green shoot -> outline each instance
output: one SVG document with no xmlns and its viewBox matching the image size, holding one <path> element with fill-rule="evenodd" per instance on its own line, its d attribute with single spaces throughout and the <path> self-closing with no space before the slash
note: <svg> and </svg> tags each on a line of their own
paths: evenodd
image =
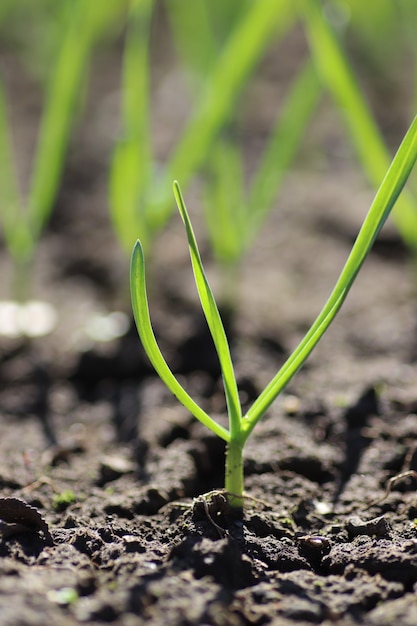
<svg viewBox="0 0 417 626">
<path fill-rule="evenodd" d="M 226 269 L 236 267 L 252 242 L 268 213 L 272 208 L 281 183 L 292 162 L 305 134 L 306 127 L 317 105 L 321 92 L 321 86 L 313 64 L 308 59 L 301 68 L 291 84 L 250 186 L 247 199 L 244 193 L 243 164 L 237 147 L 230 141 L 223 139 L 218 141 L 210 163 L 212 175 L 208 178 L 205 202 L 206 207 L 205 216 L 210 240 L 215 257 Z M 230 285 L 224 291 L 230 294 Z"/>
<path fill-rule="evenodd" d="M 188 182 L 191 172 L 201 165 L 216 133 L 228 117 L 232 103 L 234 103 L 245 81 L 253 70 L 272 34 L 277 40 L 285 34 L 294 21 L 294 14 L 286 0 L 265 0 L 261 3 L 253 3 L 240 21 L 228 41 L 206 85 L 204 94 L 197 106 L 194 114 L 167 166 L 167 178 L 171 181 L 174 175 Z"/>
<path fill-rule="evenodd" d="M 17 176 L 14 167 L 14 160 L 12 157 L 12 143 L 8 123 L 7 106 L 3 86 L 0 80 L 0 188 L 2 196 L 2 212 L 4 236 L 9 248 L 11 255 L 15 258 L 24 257 L 26 248 L 30 245 L 30 236 L 27 230 L 27 225 L 21 219 L 19 214 L 21 206 L 21 203 L 17 180 Z"/>
<path fill-rule="evenodd" d="M 321 4 L 316 0 L 303 0 L 301 13 L 309 40 L 312 56 L 322 80 L 337 104 L 346 122 L 350 136 L 364 170 L 372 184 L 377 188 L 390 163 L 390 156 L 380 132 L 359 87 L 346 57 L 332 29 L 323 12 Z M 412 249 L 417 250 L 417 205 L 413 197 L 406 191 L 402 196 L 393 212 L 393 219 L 403 239 Z"/>
<path fill-rule="evenodd" d="M 82 84 L 87 68 L 93 45 L 99 35 L 120 9 L 116 0 L 103 4 L 97 3 L 93 0 L 76 0 L 67 15 L 62 7 L 62 22 L 55 36 L 58 47 L 53 71 L 46 92 L 28 197 L 23 199 L 18 187 L 9 121 L 4 90 L 0 76 L 0 200 L 2 207 L 0 220 L 6 245 L 15 265 L 15 295 L 20 299 L 27 297 L 28 265 L 34 254 L 37 243 L 53 209 L 61 178 Z"/>
<path fill-rule="evenodd" d="M 400 15 L 402 28 L 401 33 L 405 32 L 407 45 L 406 52 L 407 58 L 411 51 L 412 59 L 412 93 L 411 110 L 417 110 L 417 40 L 415 36 L 415 25 L 417 17 L 417 3 L 411 3 L 406 0 L 399 3 L 398 8 Z M 394 45 L 399 43 L 398 38 Z"/>
<path fill-rule="evenodd" d="M 123 96 L 122 109 L 124 129 L 124 137 L 117 143 L 113 156 L 109 180 L 110 211 L 114 229 L 123 247 L 130 250 L 132 242 L 132 230 L 140 231 L 144 245 L 147 249 L 151 221 L 145 201 L 151 177 L 152 159 L 149 130 L 149 41 L 150 27 L 153 8 L 153 0 L 145 0 L 141 2 L 133 3 L 130 10 L 123 61 Z"/>
<path fill-rule="evenodd" d="M 183 66 L 187 67 L 192 79 L 192 83 L 202 81 L 214 64 L 218 50 L 218 46 L 213 34 L 210 11 L 213 7 L 205 0 L 191 3 L 179 3 L 165 2 L 174 42 Z M 228 4 L 234 5 L 233 1 Z"/>
<path fill-rule="evenodd" d="M 211 148 L 219 132 L 229 120 L 232 108 L 273 35 L 276 41 L 283 37 L 295 20 L 294 10 L 288 0 L 264 0 L 258 3 L 250 3 L 235 13 L 236 18 L 221 50 L 213 61 L 210 50 L 205 52 L 191 42 L 183 43 L 180 49 L 189 51 L 192 46 L 199 58 L 195 58 L 194 68 L 208 67 L 197 97 L 193 98 L 194 103 L 190 117 L 165 165 L 157 171 L 152 158 L 149 139 L 146 133 L 129 133 L 129 117 L 124 108 L 123 115 L 125 139 L 117 146 L 110 176 L 110 199 L 112 216 L 116 231 L 123 247 L 130 250 L 133 243 L 133 233 L 139 232 L 145 252 L 157 232 L 165 226 L 172 213 L 172 199 L 169 181 L 177 177 L 187 184 L 209 156 Z M 124 89 L 138 94 L 137 123 L 144 130 L 148 125 L 149 97 L 149 77 L 145 75 L 148 50 L 148 36 L 144 33 L 149 26 L 152 13 L 152 0 L 137 4 L 137 12 L 141 14 L 142 40 L 136 43 L 137 74 L 129 73 L 128 60 L 124 66 Z M 180 30 L 180 22 L 184 20 L 184 31 L 189 32 L 188 11 L 182 11 L 173 17 L 176 7 L 170 5 L 169 12 L 175 36 Z M 209 11 L 210 2 L 191 8 L 193 16 L 197 12 L 214 17 L 214 11 Z M 129 39 L 135 35 L 132 29 L 127 35 L 125 55 L 130 56 L 134 45 Z M 206 44 L 211 40 L 211 31 L 199 24 L 198 32 L 204 33 Z M 144 158 L 139 160 L 143 150 Z"/>
<path fill-rule="evenodd" d="M 227 340 L 216 302 L 205 274 L 194 233 L 178 183 L 174 181 L 174 194 L 185 226 L 195 280 L 201 303 L 218 355 L 223 377 L 230 426 L 226 429 L 210 417 L 189 395 L 174 376 L 161 353 L 152 330 L 146 291 L 144 253 L 138 240 L 132 252 L 130 280 L 133 311 L 140 339 L 151 362 L 162 380 L 184 406 L 206 426 L 227 443 L 225 485 L 230 505 L 238 509 L 243 507 L 243 449 L 253 429 L 280 393 L 303 364 L 326 331 L 342 305 L 365 259 L 404 186 L 417 159 L 417 116 L 410 127 L 379 189 L 361 228 L 355 243 L 331 295 L 313 324 L 298 346 L 250 408 L 246 415 L 242 415 L 236 380 Z"/>
<path fill-rule="evenodd" d="M 249 246 L 255 233 L 258 231 L 273 203 L 285 174 L 290 167 L 304 137 L 311 118 L 317 107 L 322 91 L 320 81 L 312 61 L 308 59 L 301 67 L 290 86 L 266 147 L 251 184 L 248 202 L 248 220 L 252 223 L 245 231 L 245 246 Z"/>
</svg>

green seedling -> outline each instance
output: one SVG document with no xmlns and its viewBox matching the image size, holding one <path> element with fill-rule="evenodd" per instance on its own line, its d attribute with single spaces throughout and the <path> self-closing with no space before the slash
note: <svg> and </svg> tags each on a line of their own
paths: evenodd
<svg viewBox="0 0 417 626">
<path fill-rule="evenodd" d="M 202 306 L 220 362 L 226 399 L 229 420 L 228 429 L 216 421 L 197 404 L 182 386 L 171 371 L 158 346 L 151 325 L 146 287 L 144 254 L 140 241 L 136 242 L 132 253 L 130 277 L 132 306 L 138 333 L 146 353 L 159 376 L 181 403 L 210 430 L 226 442 L 225 488 L 230 505 L 239 509 L 243 506 L 244 489 L 243 474 L 243 451 L 246 443 L 256 425 L 280 393 L 303 364 L 326 331 L 342 305 L 364 261 L 406 182 L 417 158 L 417 116 L 410 127 L 379 189 L 361 228 L 351 252 L 329 299 L 305 336 L 278 372 L 243 416 L 229 347 L 216 302 L 205 274 L 194 233 L 178 183 L 174 181 L 174 193 L 180 214 L 185 225 L 194 277 Z"/>
<path fill-rule="evenodd" d="M 147 190 L 151 182 L 152 168 L 152 152 L 150 137 L 149 40 L 154 0 L 144 0 L 132 4 L 129 12 L 125 45 L 123 57 L 122 84 L 122 107 L 123 137 L 118 141 L 113 154 L 109 177 L 109 198 L 110 212 L 114 230 L 121 244 L 130 250 L 132 238 L 132 229 L 142 233 L 145 247 L 149 237 L 148 232 L 153 230 L 152 220 L 145 202 Z"/>
<path fill-rule="evenodd" d="M 73 504 L 76 500 L 76 494 L 71 490 L 67 490 L 55 495 L 52 501 L 52 507 L 56 512 L 61 512 L 67 509 L 69 505 Z"/>
<path fill-rule="evenodd" d="M 168 0 L 166 4 L 167 16 L 169 20 L 174 45 L 186 74 L 191 99 L 194 101 L 200 88 L 205 82 L 215 66 L 218 58 L 228 41 L 236 26 L 248 11 L 251 0 L 230 0 L 226 3 L 222 0 L 202 0 L 192 3 L 172 2 Z M 275 13 L 275 8 L 271 5 L 265 9 L 271 12 L 271 18 Z M 285 9 L 285 4 L 281 4 L 280 22 L 284 17 L 281 12 Z M 241 59 L 236 59 L 237 65 L 241 63 Z"/>
<path fill-rule="evenodd" d="M 313 63 L 309 59 L 302 64 L 290 86 L 278 113 L 276 121 L 267 140 L 255 173 L 247 190 L 244 178 L 244 159 L 236 138 L 241 122 L 234 116 L 222 125 L 221 132 L 212 144 L 204 163 L 204 192 L 205 218 L 209 240 L 216 260 L 222 265 L 222 284 L 219 300 L 221 308 L 233 311 L 236 303 L 236 286 L 240 283 L 237 276 L 243 255 L 252 244 L 259 229 L 272 207 L 286 172 L 290 167 L 304 136 L 307 125 L 316 107 L 322 91 L 322 87 Z M 213 69 L 220 52 L 221 47 L 227 39 L 233 26 L 247 11 L 248 3 L 234 0 L 225 3 L 220 0 L 203 0 L 197 3 L 188 4 L 167 2 L 167 8 L 174 40 L 184 67 L 188 70 L 191 97 Z M 281 12 L 280 21 L 284 18 Z"/>
<path fill-rule="evenodd" d="M 302 12 L 311 41 L 312 55 L 301 67 L 291 84 L 254 175 L 246 190 L 243 158 L 236 141 L 227 137 L 227 131 L 216 141 L 208 159 L 206 169 L 207 173 L 204 196 L 205 214 L 208 235 L 215 258 L 223 266 L 221 275 L 222 287 L 219 301 L 222 306 L 231 310 L 235 309 L 237 274 L 242 257 L 251 245 L 260 227 L 273 206 L 285 173 L 289 169 L 305 135 L 306 129 L 325 87 L 331 92 L 349 126 L 350 136 L 357 149 L 360 162 L 371 181 L 377 187 L 390 162 L 389 153 L 354 76 L 342 47 L 338 44 L 331 27 L 316 0 L 306 1 Z M 417 225 L 417 206 L 410 193 L 405 192 L 396 209 L 396 222 L 409 244 L 414 245 Z M 396 8 L 386 5 L 384 22 L 386 29 L 391 28 Z M 212 41 L 204 30 L 199 38 L 199 42 L 208 41 L 203 47 L 204 51 L 213 49 Z M 199 48 L 193 56 L 196 65 L 204 66 L 207 61 Z M 371 8 L 360 5 L 360 9 L 366 12 Z M 183 46 L 188 47 L 190 39 L 186 38 Z"/>
<path fill-rule="evenodd" d="M 390 155 L 373 115 L 362 93 L 343 47 L 341 46 L 331 25 L 327 19 L 318 0 L 302 0 L 300 7 L 313 59 L 323 84 L 328 90 L 336 104 L 347 127 L 348 133 L 363 169 L 372 184 L 377 188 L 390 163 Z M 407 189 L 393 211 L 393 220 L 401 236 L 415 253 L 417 250 L 417 202 Z M 415 35 L 413 41 L 415 45 Z"/>
<path fill-rule="evenodd" d="M 207 68 L 198 92 L 192 99 L 192 109 L 187 122 L 164 165 L 157 164 L 149 138 L 149 120 L 150 98 L 148 67 L 148 44 L 153 5 L 153 0 L 145 0 L 133 6 L 125 47 L 122 112 L 124 137 L 118 142 L 111 165 L 109 189 L 110 209 L 115 230 L 123 247 L 130 251 L 134 241 L 134 233 L 140 233 L 144 250 L 148 251 L 155 236 L 166 224 L 172 214 L 173 202 L 170 188 L 172 179 L 177 176 L 186 186 L 209 156 L 210 150 L 219 132 L 229 122 L 233 106 L 273 36 L 276 42 L 285 35 L 295 21 L 295 12 L 289 0 L 266 0 L 249 4 L 235 14 L 236 19 L 220 51 L 213 57 L 211 32 L 193 19 L 193 30 L 201 34 L 194 46 L 190 40 L 177 46 L 182 49 L 181 57 L 195 50 L 197 59 L 192 68 Z M 190 26 L 188 19 L 188 6 L 173 18 L 173 13 L 178 8 L 170 2 L 169 12 L 175 37 L 179 37 L 180 23 L 184 23 L 184 33 Z M 210 3 L 192 3 L 191 13 L 204 15 L 204 7 L 211 16 Z M 196 43 L 204 42 L 211 49 L 201 49 Z"/>
<path fill-rule="evenodd" d="M 225 138 L 218 140 L 208 165 L 208 176 L 205 195 L 205 217 L 209 239 L 216 259 L 223 267 L 222 276 L 224 283 L 220 303 L 234 309 L 234 288 L 237 284 L 236 275 L 242 257 L 252 244 L 255 237 L 271 209 L 285 175 L 293 161 L 305 134 L 306 128 L 319 101 L 322 91 L 320 82 L 312 62 L 308 59 L 303 65 L 292 82 L 278 115 L 275 124 L 248 189 L 245 194 L 244 169 L 242 155 L 234 142 Z"/>
<path fill-rule="evenodd" d="M 28 295 L 30 273 L 29 268 L 39 240 L 52 212 L 58 191 L 74 121 L 79 103 L 79 99 L 94 44 L 121 8 L 118 0 L 114 0 L 104 3 L 98 3 L 93 0 L 77 0 L 69 5 L 59 7 L 60 20 L 58 30 L 49 36 L 58 43 L 54 51 L 53 68 L 47 85 L 28 194 L 25 198 L 18 185 L 12 141 L 12 136 L 5 91 L 0 77 L 0 223 L 4 240 L 15 267 L 15 278 L 14 295 L 23 301 Z"/>
</svg>

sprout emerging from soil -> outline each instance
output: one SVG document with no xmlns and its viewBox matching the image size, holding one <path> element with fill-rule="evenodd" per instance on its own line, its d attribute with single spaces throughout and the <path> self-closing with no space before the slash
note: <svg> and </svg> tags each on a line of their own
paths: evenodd
<svg viewBox="0 0 417 626">
<path fill-rule="evenodd" d="M 280 393 L 303 364 L 326 331 L 341 307 L 366 257 L 397 199 L 417 159 L 417 119 L 415 117 L 378 191 L 340 276 L 327 302 L 305 336 L 281 368 L 244 415 L 240 403 L 237 384 L 228 343 L 217 305 L 206 276 L 188 213 L 178 183 L 174 181 L 174 193 L 180 214 L 185 226 L 195 280 L 202 307 L 215 345 L 221 367 L 230 427 L 225 428 L 206 413 L 191 397 L 178 381 L 167 364 L 157 344 L 151 324 L 146 290 L 144 254 L 140 241 L 136 242 L 132 254 L 130 275 L 132 304 L 137 329 L 144 348 L 151 362 L 161 379 L 184 406 L 211 431 L 227 443 L 225 478 L 225 489 L 230 505 L 238 510 L 242 508 L 244 499 L 243 460 L 244 447 L 254 428 Z"/>
</svg>

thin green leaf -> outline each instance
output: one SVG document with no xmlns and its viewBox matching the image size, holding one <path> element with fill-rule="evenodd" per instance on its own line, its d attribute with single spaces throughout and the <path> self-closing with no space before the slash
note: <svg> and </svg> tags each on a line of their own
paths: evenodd
<svg viewBox="0 0 417 626">
<path fill-rule="evenodd" d="M 182 59 L 183 65 L 191 69 L 199 79 L 203 80 L 207 72 L 211 67 L 216 55 L 216 42 L 214 38 L 210 21 L 209 8 L 207 0 L 200 0 L 196 2 L 174 2 L 167 0 L 165 5 L 171 28 L 175 45 Z"/>
<path fill-rule="evenodd" d="M 9 129 L 6 101 L 2 82 L 0 79 L 0 197 L 2 208 L 0 215 L 4 230 L 6 241 L 11 238 L 16 220 L 16 214 L 20 207 L 20 201 L 19 192 L 17 186 L 16 173 L 14 169 L 14 157 Z"/>
<path fill-rule="evenodd" d="M 227 404 L 230 423 L 230 431 L 232 440 L 240 430 L 241 420 L 241 410 L 238 391 L 228 343 L 218 309 L 204 270 L 194 233 L 178 183 L 175 181 L 173 186 L 175 198 L 186 229 L 191 260 L 196 284 L 201 303 L 215 346 L 219 359 L 222 372 Z"/>
<path fill-rule="evenodd" d="M 3 25 L 3 22 L 6 21 L 7 15 L 10 11 L 11 12 L 12 8 L 14 8 L 15 4 L 14 0 L 3 0 L 0 4 L 0 25 Z"/>
<path fill-rule="evenodd" d="M 313 58 L 323 81 L 336 102 L 347 124 L 349 135 L 354 145 L 361 163 L 372 184 L 377 188 L 390 164 L 390 156 L 371 112 L 363 96 L 345 55 L 329 23 L 325 17 L 321 3 L 316 0 L 303 0 L 301 5 L 303 8 L 302 12 Z M 393 219 L 402 237 L 412 248 L 417 249 L 417 205 L 410 193 L 404 193 L 393 212 Z"/>
<path fill-rule="evenodd" d="M 117 143 L 112 159 L 109 180 L 109 196 L 110 212 L 113 224 L 120 241 L 125 250 L 131 250 L 134 240 L 134 233 L 138 233 L 146 251 L 148 247 L 149 232 L 146 205 L 146 195 L 151 175 L 152 158 L 150 136 L 149 105 L 149 37 L 154 0 L 142 0 L 131 7 L 123 61 L 123 115 L 124 137 Z"/>
<path fill-rule="evenodd" d="M 149 107 L 149 40 L 154 0 L 142 0 L 133 5 L 130 11 L 123 61 L 123 118 L 125 134 L 129 137 L 134 136 L 140 143 L 144 145 L 143 149 L 149 150 L 150 136 Z M 151 157 L 147 153 L 147 161 Z"/>
<path fill-rule="evenodd" d="M 215 434 L 227 442 L 230 440 L 230 434 L 225 428 L 216 422 L 202 409 L 194 401 L 176 379 L 166 362 L 159 348 L 155 338 L 150 319 L 146 287 L 144 253 L 141 245 L 138 240 L 134 247 L 131 260 L 130 279 L 132 305 L 138 333 L 145 351 L 153 366 L 161 379 L 182 404 L 198 419 Z"/>
<path fill-rule="evenodd" d="M 182 137 L 168 166 L 168 177 L 173 175 L 182 180 L 188 180 L 190 173 L 200 164 L 215 133 L 224 121 L 230 108 L 231 103 L 237 96 L 241 87 L 265 48 L 273 32 L 279 37 L 288 29 L 293 19 L 293 15 L 287 0 L 264 0 L 260 3 L 254 3 L 232 35 L 212 75 L 208 77 L 206 89 L 201 101 L 197 107 L 194 115 Z"/>
<path fill-rule="evenodd" d="M 35 237 L 39 235 L 50 213 L 57 190 L 62 171 L 71 128 L 74 111 L 86 59 L 88 41 L 85 35 L 85 28 L 81 22 L 81 16 L 76 12 L 63 38 L 62 45 L 47 94 L 33 170 L 29 200 L 29 215 L 32 229 Z"/>
<path fill-rule="evenodd" d="M 286 96 L 250 187 L 249 198 L 245 200 L 242 157 L 236 144 L 223 139 L 217 141 L 211 156 L 205 206 L 205 216 L 213 251 L 217 259 L 224 265 L 238 264 L 245 251 L 251 244 L 268 213 L 274 207 L 274 199 L 278 192 L 285 174 L 292 162 L 305 134 L 306 127 L 317 105 L 322 88 L 313 63 L 308 59 L 301 68 L 292 83 Z"/>
<path fill-rule="evenodd" d="M 317 105 L 322 91 L 321 83 L 311 59 L 308 59 L 303 65 L 293 81 L 287 94 L 274 128 L 251 185 L 248 203 L 248 225 L 245 246 L 249 246 L 266 215 L 273 205 L 274 199 L 277 194 L 284 175 L 290 166 L 305 134 L 306 128 Z"/>
<path fill-rule="evenodd" d="M 121 9 L 116 0 L 101 3 L 94 0 L 76 0 L 72 5 L 65 32 L 62 33 L 62 40 L 46 97 L 32 175 L 28 204 L 28 217 L 34 238 L 38 237 L 51 213 L 62 174 L 71 131 L 83 79 L 88 66 L 88 62 L 95 39 L 110 20 L 114 20 L 115 11 Z"/>
<path fill-rule="evenodd" d="M 180 179 L 184 186 L 188 183 L 192 175 L 202 164 L 217 133 L 228 117 L 242 87 L 261 56 L 273 34 L 276 42 L 283 37 L 293 23 L 295 17 L 291 2 L 287 0 L 264 0 L 251 3 L 228 40 L 219 58 L 205 82 L 204 92 L 196 105 L 194 112 L 177 145 L 166 167 L 165 180 Z M 168 193 L 168 185 L 164 182 L 161 188 L 161 196 L 153 201 L 154 230 L 160 229 L 171 215 L 171 202 Z"/>
<path fill-rule="evenodd" d="M 223 266 L 236 264 L 242 256 L 246 230 L 250 225 L 245 204 L 244 189 L 244 177 L 242 156 L 236 143 L 221 137 L 214 145 L 208 166 L 207 184 L 205 186 L 205 194 L 204 213 L 210 241 L 214 256 Z"/>
<path fill-rule="evenodd" d="M 24 262 L 32 247 L 32 238 L 22 214 L 22 206 L 16 173 L 14 165 L 14 155 L 11 137 L 10 138 L 6 101 L 2 82 L 0 78 L 0 202 L 1 206 L 0 215 L 0 223 L 2 227 L 4 240 L 10 253 L 16 262 Z"/>
<path fill-rule="evenodd" d="M 304 338 L 280 370 L 257 399 L 249 410 L 243 422 L 246 439 L 255 425 L 289 381 L 303 364 L 326 330 L 335 317 L 347 295 L 352 284 L 376 238 L 402 190 L 417 159 L 417 116 L 410 127 L 379 189 L 372 205 L 361 228 L 355 243 L 333 291 L 324 307 L 314 323 Z"/>
<path fill-rule="evenodd" d="M 149 236 L 144 205 L 143 189 L 141 185 L 141 167 L 143 163 L 137 139 L 133 138 L 119 141 L 114 149 L 109 176 L 109 202 L 111 219 L 120 243 L 126 251 L 131 250 L 135 237 L 135 232 L 140 234 L 143 247 L 147 250 L 149 242 Z"/>
</svg>

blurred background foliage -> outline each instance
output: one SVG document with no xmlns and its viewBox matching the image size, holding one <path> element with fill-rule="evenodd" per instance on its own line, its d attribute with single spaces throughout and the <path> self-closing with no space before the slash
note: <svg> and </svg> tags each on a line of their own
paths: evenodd
<svg viewBox="0 0 417 626">
<path fill-rule="evenodd" d="M 0 234 L 17 266 L 29 263 L 56 203 L 75 127 L 84 120 L 86 99 L 92 99 L 95 71 L 114 73 L 110 97 L 118 102 L 109 133 L 113 141 L 105 158 L 108 204 L 115 235 L 128 256 L 135 237 L 140 236 L 149 252 L 156 234 L 165 226 L 173 211 L 172 178 L 179 178 L 183 188 L 197 179 L 202 185 L 201 201 L 205 209 L 208 233 L 216 259 L 224 265 L 237 265 L 269 210 L 274 208 L 282 177 L 302 151 L 303 140 L 322 94 L 330 93 L 341 76 L 329 75 L 313 45 L 315 10 L 336 42 L 346 65 L 372 124 L 377 154 L 357 155 L 365 173 L 374 159 L 382 165 L 373 173 L 366 172 L 375 188 L 388 155 L 397 146 L 417 107 L 417 0 L 310 0 L 111 0 L 2 0 L 0 7 L 0 86 L 4 99 L 4 114 L 0 129 Z M 25 90 L 12 87 L 20 74 L 31 98 L 38 98 L 38 131 L 31 166 L 22 169 L 22 145 L 14 145 L 20 122 L 16 98 L 25 97 Z M 275 110 L 256 160 L 249 156 L 249 131 L 266 95 L 255 101 L 253 91 L 259 72 L 269 72 L 277 84 L 276 101 L 267 103 L 268 110 Z M 336 88 L 332 96 L 341 118 L 345 117 L 347 140 L 360 145 L 360 125 L 355 132 L 354 109 L 349 117 L 349 95 L 344 102 Z M 410 197 L 403 222 L 398 220 L 399 229 L 409 244 L 417 241 L 417 211 Z M 108 67 L 96 63 L 101 54 L 114 60 Z M 9 182 L 16 177 L 18 190 Z M 291 72 L 279 70 L 281 62 Z"/>
</svg>

